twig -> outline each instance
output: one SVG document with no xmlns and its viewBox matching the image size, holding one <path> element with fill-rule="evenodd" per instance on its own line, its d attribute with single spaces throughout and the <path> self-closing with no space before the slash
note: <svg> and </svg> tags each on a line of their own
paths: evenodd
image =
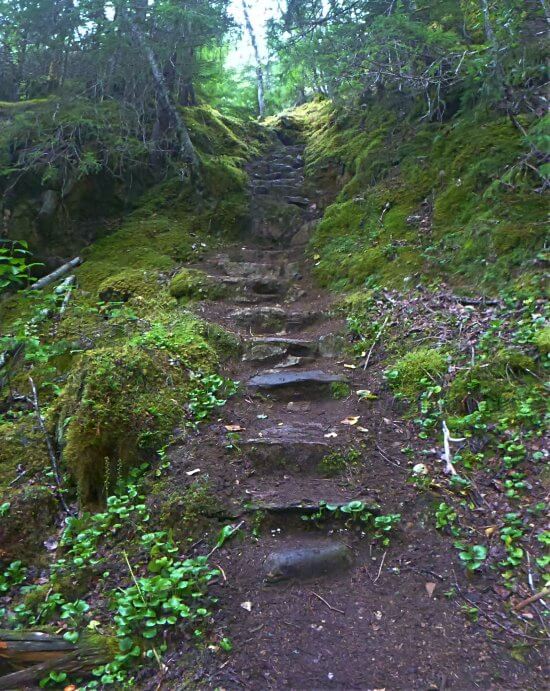
<svg viewBox="0 0 550 691">
<path fill-rule="evenodd" d="M 404 468 L 390 459 L 387 455 L 382 449 L 376 441 L 375 445 L 379 453 L 384 460 L 388 463 L 399 469 L 403 472 L 407 473 L 408 472 L 406 468 Z"/>
<path fill-rule="evenodd" d="M 373 351 L 376 344 L 380 338 L 383 331 L 391 315 L 387 315 L 385 320 L 382 326 L 378 332 L 373 342 L 369 351 L 363 367 L 364 371 L 367 368 Z"/>
<path fill-rule="evenodd" d="M 381 573 L 384 563 L 387 554 L 387 550 L 383 555 L 381 561 L 377 576 L 376 577 L 373 582 L 374 583 L 376 583 L 380 577 Z"/>
<path fill-rule="evenodd" d="M 44 419 L 42 415 L 37 391 L 33 378 L 29 377 L 33 398 L 33 405 L 38 423 L 45 440 L 52 469 L 56 483 L 58 497 L 63 510 L 67 513 L 71 513 L 66 503 L 62 491 L 62 481 L 57 458 L 51 439 L 46 428 Z"/>
<path fill-rule="evenodd" d="M 545 642 L 549 639 L 529 635 L 522 632 L 516 631 L 507 627 L 502 624 L 489 614 L 480 608 L 480 606 L 465 596 L 458 584 L 455 573 L 455 577 L 453 585 L 459 594 L 468 604 L 476 609 L 478 613 L 502 630 L 506 632 L 507 634 L 518 637 L 541 642 Z"/>
<path fill-rule="evenodd" d="M 540 600 L 550 594 L 550 586 L 547 587 L 525 599 L 519 603 L 514 607 L 514 611 L 518 612 L 531 604 Z"/>
<path fill-rule="evenodd" d="M 311 590 L 311 593 L 327 606 L 331 611 L 334 611 L 342 614 L 346 614 L 345 613 L 344 611 L 334 607 L 328 603 L 325 599 L 315 592 Z"/>
<path fill-rule="evenodd" d="M 449 430 L 446 421 L 443 421 L 442 425 L 444 438 L 444 455 L 443 459 L 446 463 L 444 472 L 447 474 L 457 475 L 457 472 L 454 467 L 452 463 L 451 453 L 450 446 L 450 442 L 458 443 L 464 441 L 464 438 L 451 438 Z"/>
<path fill-rule="evenodd" d="M 207 558 L 210 558 L 213 553 L 223 545 L 223 543 L 227 540 L 225 540 L 221 543 L 216 544 L 212 550 L 207 554 Z M 232 537 L 241 527 L 245 522 L 244 520 L 239 523 L 233 528 L 232 529 L 231 535 L 228 537 Z"/>
<path fill-rule="evenodd" d="M 224 569 L 219 564 L 215 563 L 213 565 L 220 571 L 224 580 L 224 582 L 227 582 L 227 578 Z"/>
</svg>

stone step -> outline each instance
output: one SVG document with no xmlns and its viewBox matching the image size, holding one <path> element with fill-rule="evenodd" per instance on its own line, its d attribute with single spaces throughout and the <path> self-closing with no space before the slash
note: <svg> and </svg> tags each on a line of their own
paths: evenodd
<svg viewBox="0 0 550 691">
<path fill-rule="evenodd" d="M 263 338 L 255 338 L 246 344 L 243 360 L 253 362 L 273 362 L 278 361 L 288 356 L 304 358 L 315 358 L 318 354 L 318 342 L 310 340 L 275 337 L 267 337 Z"/>
<path fill-rule="evenodd" d="M 295 181 L 303 182 L 304 178 L 303 174 L 298 170 L 291 167 L 282 171 L 256 171 L 251 174 L 254 181 L 266 182 L 267 181 L 282 181 L 286 182 Z"/>
<path fill-rule="evenodd" d="M 263 565 L 264 571 L 264 583 L 272 584 L 298 580 L 302 581 L 345 573 L 352 565 L 354 560 L 352 550 L 342 542 L 336 540 L 316 539 L 309 538 L 306 542 L 304 538 L 297 544 L 293 540 L 293 544 L 274 551 L 267 555 Z"/>
<path fill-rule="evenodd" d="M 247 439 L 241 442 L 241 447 L 252 464 L 264 473 L 278 473 L 284 472 L 295 473 L 316 473 L 321 462 L 331 451 L 331 443 L 323 436 L 324 428 L 320 423 L 303 423 L 301 424 L 286 424 L 265 429 L 252 438 Z"/>
<path fill-rule="evenodd" d="M 296 186 L 290 185 L 281 185 L 269 183 L 270 184 L 259 184 L 252 187 L 253 193 L 257 195 L 270 195 L 284 197 L 287 203 L 294 203 L 299 206 L 302 206 L 304 198 L 296 194 L 298 190 L 297 190 Z M 306 200 L 305 207 L 310 203 Z"/>
<path fill-rule="evenodd" d="M 285 294 L 289 287 L 289 282 L 278 278 L 262 276 L 230 276 L 208 275 L 209 280 L 217 282 L 223 286 L 228 296 L 236 295 L 251 294 L 263 296 L 281 296 Z"/>
<path fill-rule="evenodd" d="M 239 326 L 260 331 L 266 334 L 279 334 L 301 330 L 323 319 L 325 316 L 317 312 L 289 312 L 279 307 L 269 307 L 260 307 L 240 308 L 232 312 L 227 316 Z"/>
<path fill-rule="evenodd" d="M 307 208 L 310 204 L 310 200 L 304 197 L 291 195 L 285 197 L 285 201 L 289 204 L 293 204 L 302 208 Z"/>
<path fill-rule="evenodd" d="M 332 396 L 332 389 L 335 384 L 346 384 L 347 380 L 343 376 L 330 374 L 319 370 L 305 370 L 293 372 L 285 371 L 273 371 L 269 370 L 250 379 L 247 384 L 248 390 L 253 394 L 262 394 L 278 400 L 297 400 L 323 398 Z"/>
</svg>

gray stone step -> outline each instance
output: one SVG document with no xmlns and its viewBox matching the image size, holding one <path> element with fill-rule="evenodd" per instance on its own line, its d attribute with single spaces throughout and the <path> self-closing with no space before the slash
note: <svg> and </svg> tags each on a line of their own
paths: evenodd
<svg viewBox="0 0 550 691">
<path fill-rule="evenodd" d="M 302 208 L 306 208 L 310 205 L 310 200 L 304 197 L 293 195 L 285 196 L 285 201 L 290 204 L 298 206 Z"/>
<path fill-rule="evenodd" d="M 266 337 L 264 338 L 256 338 L 250 341 L 246 345 L 243 360 L 253 362 L 273 362 L 278 361 L 288 356 L 312 358 L 316 357 L 318 353 L 318 345 L 317 341 L 276 337 Z"/>
<path fill-rule="evenodd" d="M 253 394 L 262 394 L 278 400 L 286 400 L 313 399 L 323 397 L 331 397 L 334 384 L 346 384 L 347 380 L 342 376 L 325 373 L 321 370 L 283 371 L 273 371 L 269 370 L 250 379 L 247 384 L 248 390 Z"/>
<path fill-rule="evenodd" d="M 304 423 L 302 424 L 286 424 L 265 429 L 252 438 L 246 439 L 241 443 L 241 447 L 250 461 L 265 473 L 280 473 L 284 471 L 292 473 L 301 472 L 316 473 L 320 463 L 332 450 L 328 440 L 324 438 L 322 425 L 314 423 Z"/>
<path fill-rule="evenodd" d="M 269 553 L 264 562 L 265 584 L 271 584 L 296 580 L 308 580 L 346 572 L 351 566 L 353 562 L 353 554 L 351 549 L 343 543 L 335 540 L 309 540 Z"/>
<path fill-rule="evenodd" d="M 291 167 L 282 171 L 262 171 L 253 173 L 253 179 L 261 183 L 278 181 L 285 182 L 288 184 L 292 182 L 299 183 L 303 183 L 304 177 L 300 171 Z"/>
<path fill-rule="evenodd" d="M 299 206 L 304 206 L 303 200 L 306 199 L 296 194 L 300 190 L 294 185 L 266 183 L 252 186 L 253 193 L 257 195 L 271 195 L 284 197 L 287 203 L 294 203 Z M 310 203 L 306 200 L 305 207 Z"/>
<path fill-rule="evenodd" d="M 216 281 L 223 285 L 229 295 L 234 294 L 243 294 L 250 293 L 258 295 L 281 295 L 285 294 L 289 287 L 289 283 L 283 279 L 263 276 L 223 276 L 211 275 L 207 277 L 212 281 Z"/>
<path fill-rule="evenodd" d="M 229 318 L 234 321 L 237 325 L 268 334 L 277 334 L 296 331 L 306 328 L 323 319 L 325 316 L 317 312 L 289 312 L 279 307 L 262 307 L 241 308 L 235 310 L 229 314 Z"/>
</svg>

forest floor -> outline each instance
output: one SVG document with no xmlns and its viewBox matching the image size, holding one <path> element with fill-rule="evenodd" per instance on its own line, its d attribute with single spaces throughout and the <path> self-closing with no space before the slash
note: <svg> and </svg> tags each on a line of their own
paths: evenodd
<svg viewBox="0 0 550 691">
<path fill-rule="evenodd" d="M 420 489 L 410 481 L 412 465 L 423 460 L 431 476 L 442 472 L 441 449 L 426 455 L 424 444 L 383 380 L 385 339 L 381 337 L 366 368 L 350 355 L 345 320 L 333 307 L 334 297 L 315 286 L 303 245 L 284 237 L 279 242 L 251 236 L 245 243 L 207 257 L 197 267 L 224 284 L 233 297 L 200 304 L 199 315 L 240 335 L 245 345 L 243 360 L 229 362 L 223 375 L 241 382 L 241 393 L 228 401 L 217 421 L 204 424 L 193 438 L 171 448 L 170 486 L 183 492 L 194 482 L 206 477 L 227 518 L 239 525 L 238 535 L 211 556 L 223 575 L 212 589 L 220 604 L 214 623 L 217 638 L 230 638 L 233 651 L 224 659 L 207 647 L 189 679 L 189 651 L 186 646 L 169 655 L 162 688 L 273 689 L 544 689 L 543 658 L 518 615 L 517 626 L 501 615 L 502 592 L 490 572 L 467 573 L 459 562 L 452 536 L 436 529 L 432 513 L 445 492 L 434 484 Z M 294 192 L 291 204 L 302 204 L 300 149 L 280 145 L 252 168 L 257 199 L 264 195 L 262 177 L 277 182 L 282 195 Z M 417 316 L 419 320 L 457 306 L 443 293 L 427 297 Z M 155 687 L 159 680 L 144 676 L 144 688 Z M 479 501 L 491 502 L 489 488 Z M 409 301 L 402 309 L 415 309 Z"/>
</svg>

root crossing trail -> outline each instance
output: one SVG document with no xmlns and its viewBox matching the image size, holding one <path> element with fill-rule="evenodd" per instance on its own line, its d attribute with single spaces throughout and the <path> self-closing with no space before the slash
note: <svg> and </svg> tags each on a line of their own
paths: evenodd
<svg viewBox="0 0 550 691">
<path fill-rule="evenodd" d="M 224 286 L 225 300 L 201 303 L 200 315 L 241 336 L 245 348 L 241 361 L 228 364 L 225 375 L 242 382 L 242 393 L 229 401 L 219 420 L 204 426 L 196 437 L 171 450 L 173 481 L 184 489 L 199 476 L 207 477 L 219 502 L 220 522 L 242 522 L 241 536 L 230 541 L 211 558 L 224 574 L 215 590 L 220 604 L 215 623 L 216 635 L 230 638 L 234 648 L 227 658 L 206 650 L 193 683 L 194 688 L 241 689 L 498 689 L 538 688 L 537 671 L 513 659 L 503 641 L 489 641 L 481 612 L 476 623 L 462 612 L 469 584 L 457 563 L 451 540 L 435 531 L 433 517 L 434 495 L 416 490 L 408 481 L 408 458 L 401 449 L 416 446 L 413 432 L 394 410 L 394 402 L 382 385 L 381 365 L 347 368 L 345 320 L 331 313 L 331 296 L 320 292 L 310 279 L 304 249 L 316 212 L 305 192 L 301 147 L 280 145 L 250 167 L 254 228 L 247 242 L 206 258 L 198 267 Z M 336 507 L 357 500 L 375 516 L 400 514 L 401 519 L 386 547 L 370 525 L 344 520 L 303 521 L 326 502 Z M 182 669 L 172 665 L 164 682 L 177 688 Z M 374 394 L 361 401 L 356 391 L 369 390 Z"/>
</svg>

